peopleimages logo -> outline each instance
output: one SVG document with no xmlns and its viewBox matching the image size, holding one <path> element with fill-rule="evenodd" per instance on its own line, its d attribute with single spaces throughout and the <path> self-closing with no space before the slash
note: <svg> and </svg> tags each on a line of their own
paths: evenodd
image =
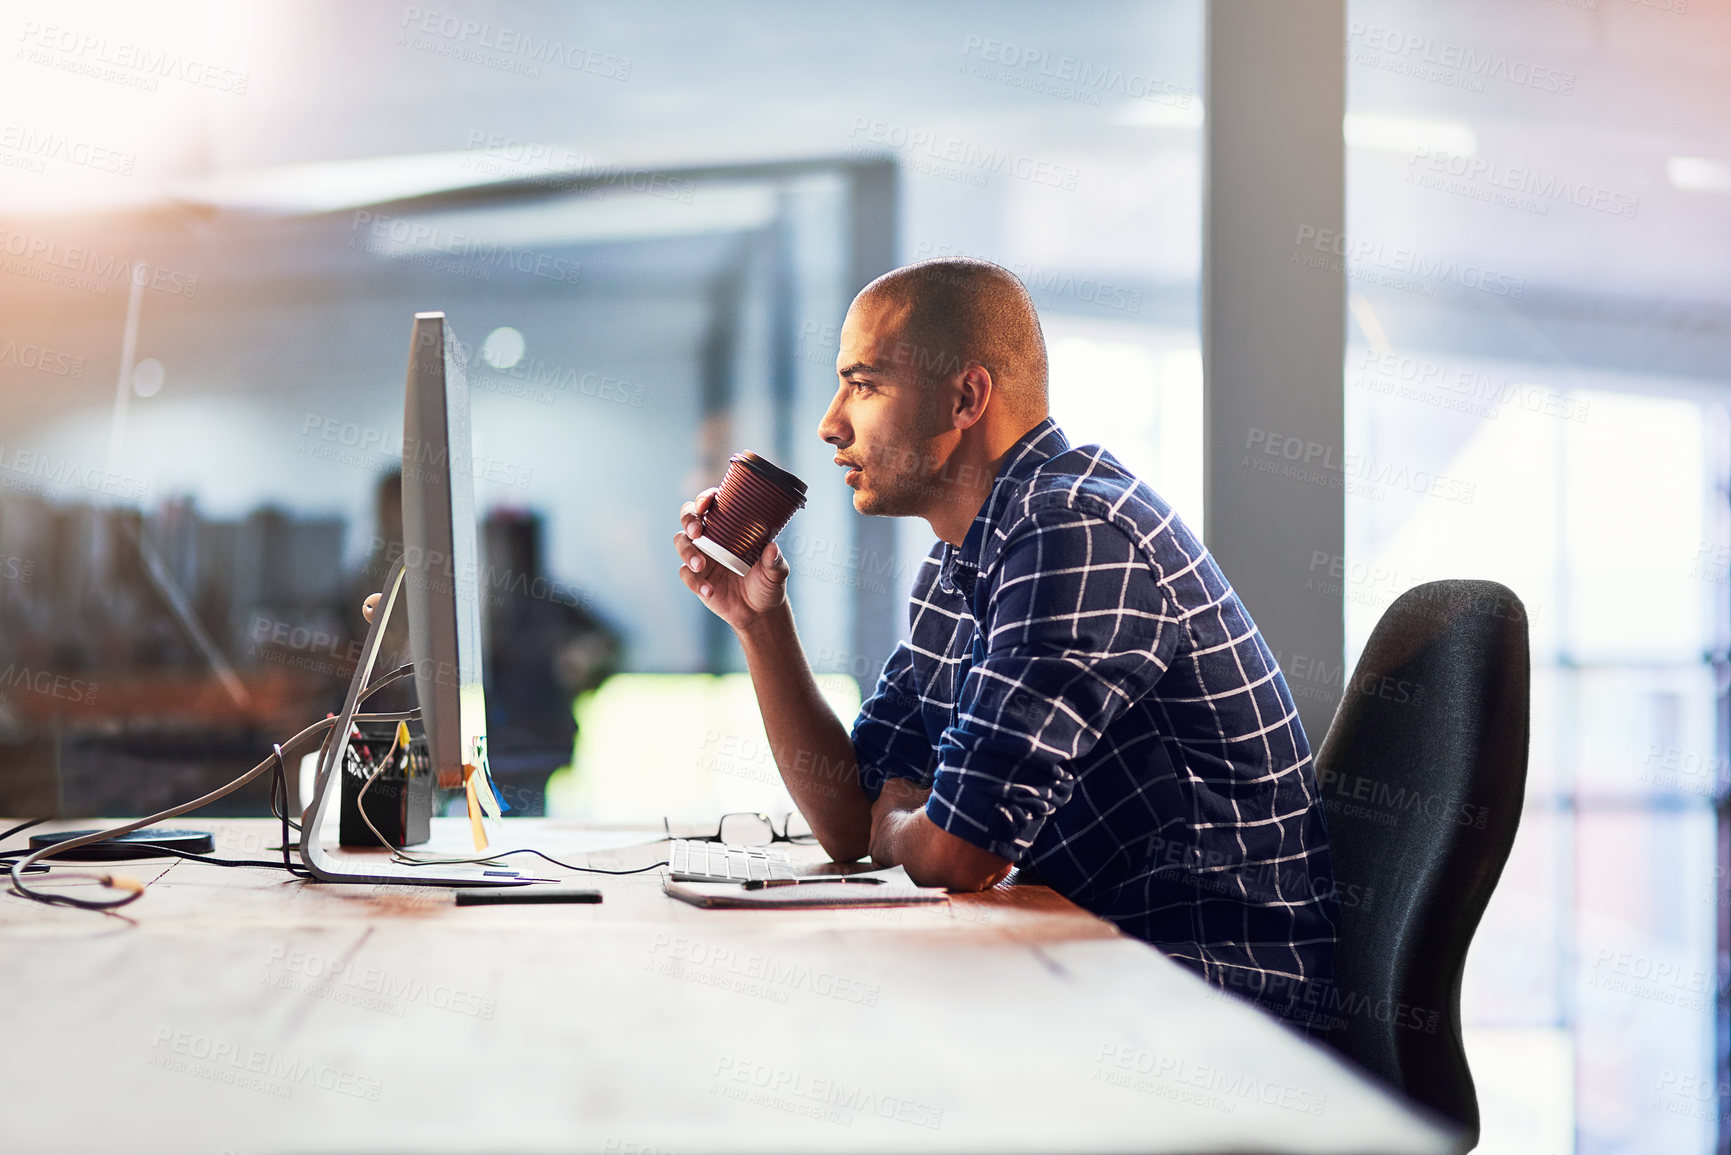
<svg viewBox="0 0 1731 1155">
<path fill-rule="evenodd" d="M 487 175 L 542 176 L 544 189 L 599 194 L 621 189 L 690 204 L 698 188 L 697 181 L 652 170 L 600 162 L 592 156 L 561 146 L 534 142 L 495 132 L 472 128 L 465 148 L 473 154 L 463 166 Z"/>
<path fill-rule="evenodd" d="M 1106 93 L 1187 109 L 1196 95 L 1186 87 L 1131 70 L 978 35 L 968 35 L 963 43 L 961 71 L 975 77 L 1099 107 Z"/>
<path fill-rule="evenodd" d="M 69 28 L 26 21 L 18 38 L 23 46 L 14 57 L 44 66 L 155 92 L 161 80 L 171 80 L 236 96 L 246 94 L 251 75 L 168 50 Z"/>
<path fill-rule="evenodd" d="M 83 705 L 94 704 L 99 683 L 71 677 L 46 670 L 33 670 L 27 665 L 9 664 L 0 674 L 0 692 L 19 689 L 41 696 Z"/>
<path fill-rule="evenodd" d="M 32 271 L 36 264 L 77 275 L 76 281 L 67 280 L 68 286 L 105 295 L 108 283 L 125 281 L 156 291 L 193 300 L 197 297 L 199 285 L 198 276 L 159 266 L 149 266 L 141 262 L 77 245 L 64 245 L 58 240 L 41 235 L 0 229 L 0 254 L 21 259 L 4 265 L 7 272 L 47 279 Z"/>
<path fill-rule="evenodd" d="M 982 185 L 985 177 L 994 172 L 1043 185 L 1070 190 L 1077 188 L 1079 170 L 1073 166 L 1059 164 L 1001 148 L 983 145 L 942 131 L 904 125 L 863 117 L 854 117 L 849 136 L 906 153 L 913 161 L 956 166 L 968 176 L 977 177 Z M 854 144 L 849 150 L 857 155 L 860 147 Z"/>
<path fill-rule="evenodd" d="M 407 1004 L 417 1003 L 429 1008 L 487 1020 L 495 1019 L 497 999 L 423 977 L 376 966 L 362 966 L 353 961 L 272 945 L 266 961 L 264 982 L 271 986 L 401 1017 Z"/>
<path fill-rule="evenodd" d="M 1143 299 L 1143 291 L 1107 281 L 1054 269 L 1045 269 L 1028 262 L 1005 264 L 1020 280 L 1037 301 L 1041 298 L 1067 297 L 1083 303 L 1123 312 L 1138 313 Z M 956 246 L 925 241 L 916 244 L 915 259 L 939 257 L 961 257 L 988 260 L 992 257 Z"/>
<path fill-rule="evenodd" d="M 1334 810 L 1336 801 L 1344 803 L 1357 802 L 1366 803 L 1372 810 L 1393 819 L 1380 824 L 1392 826 L 1398 823 L 1400 813 L 1408 813 L 1480 830 L 1486 830 L 1490 809 L 1438 793 L 1413 790 L 1361 775 L 1347 775 L 1337 771 L 1325 769 L 1317 773 L 1318 788 L 1325 796 L 1324 803 Z"/>
<path fill-rule="evenodd" d="M 1518 87 L 1528 87 L 1556 95 L 1573 95 L 1577 79 L 1576 73 L 1486 49 L 1386 26 L 1355 21 L 1349 24 L 1348 39 L 1350 62 L 1474 92 L 1484 92 L 1486 81 L 1500 81 Z"/>
<path fill-rule="evenodd" d="M 1513 300 L 1523 299 L 1526 279 L 1474 263 L 1433 256 L 1412 248 L 1387 246 L 1380 240 L 1350 237 L 1345 233 L 1301 223 L 1295 238 L 1291 262 L 1345 273 L 1353 278 L 1429 295 L 1434 294 L 1434 282 L 1447 283 Z"/>
<path fill-rule="evenodd" d="M 1419 147 L 1410 158 L 1406 182 L 1547 215 L 1550 202 L 1568 203 L 1577 207 L 1628 219 L 1636 219 L 1640 198 L 1588 182 L 1578 181 L 1526 166 L 1505 164 L 1488 158 L 1472 157 Z"/>
<path fill-rule="evenodd" d="M 443 590 L 447 586 L 434 580 L 442 576 L 487 596 L 492 605 L 503 605 L 506 594 L 598 612 L 600 607 L 593 593 L 561 580 L 510 568 L 468 562 L 460 575 L 452 558 L 438 551 L 427 551 L 419 547 L 404 548 L 404 543 L 375 536 L 371 540 L 370 549 L 373 554 L 382 556 L 382 566 L 375 576 L 382 578 L 399 559 L 404 563 L 407 581 L 422 581 L 424 588 Z"/>
<path fill-rule="evenodd" d="M 1690 968 L 1673 961 L 1655 958 L 1637 953 L 1601 947 L 1597 951 L 1586 986 L 1698 1013 L 1711 1006 L 1713 984 L 1709 973 L 1701 968 Z"/>
<path fill-rule="evenodd" d="M 537 37 L 532 32 L 409 5 L 404 8 L 400 27 L 404 30 L 397 43 L 452 58 L 518 72 L 532 79 L 541 76 L 539 65 L 553 65 L 607 79 L 624 82 L 629 79 L 633 60 L 568 43 L 551 36 Z"/>
<path fill-rule="evenodd" d="M 753 952 L 740 952 L 734 948 L 657 931 L 649 953 L 672 966 L 658 966 L 652 961 L 647 969 L 667 976 L 786 1004 L 789 992 L 798 991 L 823 999 L 831 999 L 868 1008 L 876 1007 L 880 992 L 878 985 L 826 970 L 814 970 L 802 963 Z"/>
<path fill-rule="evenodd" d="M 448 469 L 448 447 L 434 442 L 402 438 L 399 434 L 309 413 L 303 421 L 303 443 L 300 451 L 316 458 L 334 460 L 347 465 L 371 466 L 380 458 L 401 460 L 404 478 L 413 480 L 431 476 L 431 471 Z M 521 488 L 529 485 L 533 474 L 533 467 L 481 455 L 472 455 L 468 463 L 473 478 Z"/>
<path fill-rule="evenodd" d="M 93 468 L 86 468 L 70 460 L 35 451 L 10 448 L 0 442 L 0 487 L 46 495 L 52 492 L 76 489 L 141 502 L 149 495 L 150 486 L 143 481 Z"/>
<path fill-rule="evenodd" d="M 1419 401 L 1482 417 L 1496 417 L 1505 412 L 1522 412 L 1578 422 L 1587 421 L 1591 403 L 1540 386 L 1494 378 L 1478 370 L 1371 348 L 1362 354 L 1354 384 L 1367 390 Z"/>
<path fill-rule="evenodd" d="M 1140 1076 L 1181 1087 L 1194 1088 L 1215 1097 L 1213 1101 L 1196 1101 L 1200 1105 L 1232 1113 L 1240 1101 L 1253 1100 L 1262 1105 L 1312 1115 L 1322 1115 L 1328 1099 L 1325 1094 L 1277 1081 L 1262 1079 L 1219 1064 L 1199 1063 L 1185 1056 L 1104 1042 L 1100 1048 L 1093 1080 L 1158 1094 L 1158 1086 L 1138 1081 L 1131 1076 Z"/>
<path fill-rule="evenodd" d="M 1398 489 L 1470 505 L 1476 496 L 1476 484 L 1438 472 L 1421 469 L 1359 453 L 1339 453 L 1334 447 L 1286 434 L 1253 428 L 1248 431 L 1244 464 L 1260 470 L 1378 500 L 1385 496 L 1378 487 Z"/>
<path fill-rule="evenodd" d="M 55 376 L 82 378 L 85 366 L 85 358 L 31 343 L 21 343 L 12 339 L 0 339 L 0 363 L 10 363 L 20 367 Z"/>
<path fill-rule="evenodd" d="M 383 1085 L 382 1080 L 368 1078 L 354 1072 L 276 1051 L 162 1026 L 155 1030 L 150 1066 L 287 1098 L 298 1085 L 373 1102 L 379 1101 Z"/>
<path fill-rule="evenodd" d="M 137 159 L 135 154 L 112 149 L 58 133 L 37 131 L 17 123 L 6 123 L 0 130 L 0 148 L 29 159 L 33 171 L 45 171 L 47 161 L 58 161 L 70 165 L 123 176 L 131 176 Z"/>
<path fill-rule="evenodd" d="M 490 270 L 501 268 L 561 283 L 576 283 L 580 274 L 580 265 L 575 259 L 483 240 L 464 233 L 449 231 L 422 217 L 397 216 L 356 209 L 350 225 L 350 248 L 362 241 L 368 252 L 410 259 L 444 256 L 483 267 L 469 270 L 481 279 L 490 280 Z M 437 265 L 447 271 L 456 271 L 460 266 Z"/>
<path fill-rule="evenodd" d="M 830 1078 L 763 1063 L 744 1057 L 724 1055 L 718 1059 L 712 1078 L 711 1093 L 826 1122 L 850 1126 L 855 1116 L 893 1121 L 937 1131 L 942 1126 L 943 1107 Z"/>
</svg>

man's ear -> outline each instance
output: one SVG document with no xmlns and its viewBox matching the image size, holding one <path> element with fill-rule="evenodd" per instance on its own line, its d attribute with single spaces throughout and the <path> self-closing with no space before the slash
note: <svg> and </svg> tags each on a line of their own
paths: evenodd
<svg viewBox="0 0 1731 1155">
<path fill-rule="evenodd" d="M 966 429 L 978 422 L 985 414 L 994 392 L 995 384 L 988 370 L 977 363 L 970 363 L 957 378 L 952 419 L 954 428 Z"/>
</svg>

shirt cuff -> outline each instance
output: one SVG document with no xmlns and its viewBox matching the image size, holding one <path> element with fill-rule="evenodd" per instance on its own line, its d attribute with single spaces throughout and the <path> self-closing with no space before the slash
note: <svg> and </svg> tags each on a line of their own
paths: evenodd
<svg viewBox="0 0 1731 1155">
<path fill-rule="evenodd" d="M 1007 835 L 1016 822 L 1006 808 L 987 805 L 982 813 L 972 813 L 957 804 L 970 796 L 970 792 L 958 791 L 956 775 L 940 774 L 935 777 L 925 809 L 926 816 L 940 829 L 1013 864 L 1018 863 L 1031 844 L 1031 836 L 1027 844 L 1019 843 Z M 1042 818 L 1033 824 L 1036 830 L 1044 823 Z M 977 791 L 971 792 L 976 799 L 980 795 Z"/>
<path fill-rule="evenodd" d="M 897 777 L 906 779 L 922 787 L 930 787 L 931 781 L 909 771 L 861 764 L 859 768 L 859 783 L 869 803 L 875 803 L 882 791 L 888 779 Z"/>
</svg>

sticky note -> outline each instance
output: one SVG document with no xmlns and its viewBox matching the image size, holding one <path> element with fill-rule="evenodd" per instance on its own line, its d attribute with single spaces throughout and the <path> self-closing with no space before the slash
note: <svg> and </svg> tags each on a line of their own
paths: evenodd
<svg viewBox="0 0 1731 1155">
<path fill-rule="evenodd" d="M 467 807 L 474 847 L 477 851 L 484 850 L 489 846 L 482 820 L 482 812 L 480 802 L 477 795 L 476 768 L 473 764 L 464 764 L 463 773 Z"/>
</svg>

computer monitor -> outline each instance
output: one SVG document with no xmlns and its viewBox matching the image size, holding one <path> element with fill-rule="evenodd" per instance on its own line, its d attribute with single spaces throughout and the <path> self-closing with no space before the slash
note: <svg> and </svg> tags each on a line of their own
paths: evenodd
<svg viewBox="0 0 1731 1155">
<path fill-rule="evenodd" d="M 468 388 L 460 349 L 440 312 L 416 313 L 405 399 L 402 477 L 405 595 L 416 688 L 431 759 L 442 786 L 461 786 L 463 765 L 487 766 L 479 591 L 480 575 L 474 495 Z"/>
<path fill-rule="evenodd" d="M 318 841 L 321 824 L 339 784 L 337 776 L 363 690 L 372 677 L 386 623 L 400 598 L 406 603 L 415 686 L 433 768 L 443 785 L 463 785 L 468 771 L 475 776 L 476 795 L 491 814 L 498 811 L 488 776 L 480 617 L 481 576 L 475 514 L 468 391 L 461 350 L 441 312 L 415 315 L 405 393 L 402 481 L 404 548 L 388 575 L 342 711 L 323 747 L 310 803 L 302 817 L 301 856 L 315 877 L 332 882 L 383 882 L 440 885 L 517 885 L 525 882 L 513 871 L 474 865 L 413 866 L 378 861 L 377 856 L 335 856 Z"/>
</svg>

